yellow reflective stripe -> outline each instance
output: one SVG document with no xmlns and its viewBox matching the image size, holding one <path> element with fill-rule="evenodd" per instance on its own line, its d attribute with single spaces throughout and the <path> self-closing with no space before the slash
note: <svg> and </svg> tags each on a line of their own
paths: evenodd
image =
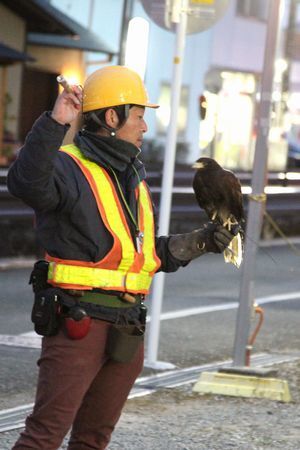
<svg viewBox="0 0 300 450">
<path fill-rule="evenodd" d="M 89 170 L 94 180 L 97 187 L 97 193 L 103 205 L 107 221 L 112 231 L 120 240 L 122 251 L 122 258 L 119 265 L 118 270 L 122 271 L 126 271 L 133 265 L 135 254 L 135 249 L 131 238 L 128 234 L 121 217 L 111 185 L 106 177 L 103 169 L 95 163 L 85 158 L 77 147 L 73 145 L 63 146 L 63 150 L 70 153 L 79 159 L 88 171 Z"/>
<path fill-rule="evenodd" d="M 143 243 L 144 263 L 142 269 L 143 272 L 153 272 L 157 266 L 157 263 L 154 258 L 154 251 L 155 246 L 154 237 L 154 225 L 152 209 L 152 205 L 149 204 L 149 199 L 147 189 L 144 183 L 140 183 L 140 200 L 142 205 L 144 226 L 144 238 Z"/>
<path fill-rule="evenodd" d="M 102 269 L 95 267 L 91 267 L 75 266 L 53 262 L 49 263 L 48 280 L 58 284 L 78 285 L 96 288 L 110 288 L 114 287 L 120 289 L 124 289 L 130 291 L 135 291 L 149 289 L 152 279 L 152 277 L 147 274 L 128 272 L 128 273 L 117 270 Z"/>
<path fill-rule="evenodd" d="M 130 272 L 126 274 L 125 286 L 127 291 L 131 292 L 134 291 L 148 290 L 150 287 L 152 280 L 152 276 L 151 276 L 147 273 L 138 273 Z"/>
<path fill-rule="evenodd" d="M 52 265 L 52 270 L 48 274 L 48 279 L 56 283 L 71 284 L 76 284 L 84 286 L 97 287 L 109 287 L 113 285 L 120 287 L 124 285 L 124 273 L 112 270 L 102 269 L 90 267 L 74 266 L 50 262 L 50 268 Z M 50 278 L 50 273 L 52 274 L 52 278 Z"/>
</svg>

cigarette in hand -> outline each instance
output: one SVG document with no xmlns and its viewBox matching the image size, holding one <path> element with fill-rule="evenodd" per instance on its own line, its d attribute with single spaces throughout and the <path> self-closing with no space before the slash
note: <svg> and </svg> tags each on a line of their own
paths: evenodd
<svg viewBox="0 0 300 450">
<path fill-rule="evenodd" d="M 67 93 L 69 93 L 73 92 L 72 89 L 72 88 L 68 82 L 64 77 L 65 76 L 59 75 L 56 79 L 59 84 L 64 88 Z"/>
</svg>

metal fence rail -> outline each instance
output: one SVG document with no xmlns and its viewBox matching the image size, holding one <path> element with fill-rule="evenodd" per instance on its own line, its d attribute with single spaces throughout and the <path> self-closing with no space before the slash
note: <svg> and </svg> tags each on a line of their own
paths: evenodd
<svg viewBox="0 0 300 450">
<path fill-rule="evenodd" d="M 0 169 L 0 235 L 8 235 L 8 240 L 1 250 L 1 257 L 28 254 L 37 254 L 39 250 L 36 243 L 33 227 L 34 221 L 34 211 L 18 199 L 13 197 L 8 191 L 6 184 L 7 169 Z M 277 173 L 269 174 L 269 184 L 266 189 L 267 197 L 266 209 L 286 235 L 293 236 L 300 235 L 300 173 Z M 193 172 L 188 168 L 176 172 L 174 180 L 171 215 L 170 233 L 178 233 L 187 232 L 197 228 L 207 221 L 207 217 L 204 211 L 200 209 L 196 201 L 192 187 Z M 147 179 L 151 188 L 154 203 L 159 211 L 161 188 L 161 173 L 157 171 L 149 171 Z M 248 195 L 251 191 L 250 184 L 250 173 L 237 174 L 241 180 L 246 214 L 248 205 Z M 274 238 L 277 234 L 266 220 L 263 225 L 262 238 Z M 20 242 L 20 234 L 24 236 Z"/>
</svg>

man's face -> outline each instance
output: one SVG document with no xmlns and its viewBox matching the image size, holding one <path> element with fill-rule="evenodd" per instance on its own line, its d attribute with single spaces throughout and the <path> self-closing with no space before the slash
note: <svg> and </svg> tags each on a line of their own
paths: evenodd
<svg viewBox="0 0 300 450">
<path fill-rule="evenodd" d="M 147 125 L 144 119 L 145 108 L 137 106 L 132 106 L 129 111 L 128 117 L 125 123 L 116 133 L 116 137 L 120 139 L 124 140 L 133 144 L 137 147 L 140 148 L 142 144 L 143 139 L 143 135 L 148 129 Z"/>
</svg>

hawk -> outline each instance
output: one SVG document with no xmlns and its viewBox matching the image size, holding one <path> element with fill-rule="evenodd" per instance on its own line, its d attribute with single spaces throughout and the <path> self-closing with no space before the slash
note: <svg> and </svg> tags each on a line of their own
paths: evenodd
<svg viewBox="0 0 300 450">
<path fill-rule="evenodd" d="M 243 201 L 240 182 L 234 173 L 228 170 L 224 169 L 212 158 L 202 157 L 195 162 L 192 167 L 197 169 L 193 181 L 193 188 L 197 202 L 201 208 L 205 210 L 210 220 L 221 224 L 230 230 L 234 226 L 238 226 L 242 231 L 242 226 L 244 222 L 244 216 Z M 224 253 L 225 262 L 231 262 L 239 267 L 241 263 L 243 250 L 242 245 L 242 235 L 240 231 L 233 240 L 228 248 Z"/>
</svg>

